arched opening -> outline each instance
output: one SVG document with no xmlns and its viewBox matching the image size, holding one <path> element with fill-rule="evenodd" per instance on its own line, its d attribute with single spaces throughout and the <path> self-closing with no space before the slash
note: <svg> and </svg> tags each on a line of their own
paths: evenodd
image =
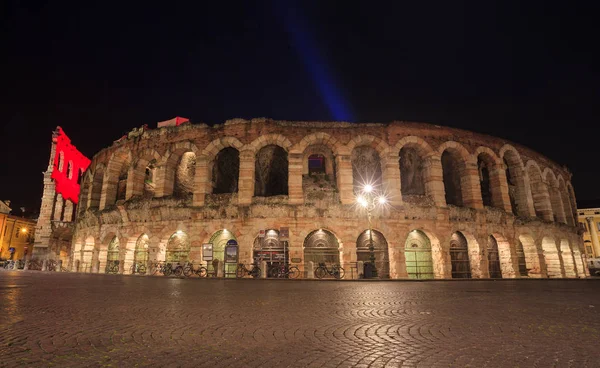
<svg viewBox="0 0 600 368">
<path fill-rule="evenodd" d="M 209 240 L 209 243 L 212 244 L 213 254 L 213 260 L 219 260 L 220 265 L 224 265 L 224 275 L 227 277 L 235 277 L 235 275 L 237 264 L 231 263 L 224 264 L 225 258 L 225 249 L 229 241 L 230 245 L 234 240 L 237 244 L 237 240 L 234 234 L 230 231 L 226 229 L 222 229 L 224 230 L 219 230 L 214 233 Z M 212 262 L 209 262 L 207 266 L 209 273 L 214 272 L 215 271 Z"/>
<path fill-rule="evenodd" d="M 259 150 L 256 155 L 255 168 L 255 196 L 264 197 L 283 195 L 288 195 L 288 154 L 282 147 L 274 145 L 267 145 Z"/>
<path fill-rule="evenodd" d="M 100 204 L 101 197 L 103 185 L 104 175 L 104 167 L 101 165 L 97 166 L 92 179 L 90 191 L 89 208 L 98 208 Z"/>
<path fill-rule="evenodd" d="M 103 193 L 104 199 L 104 204 L 101 203 L 102 209 L 113 204 L 118 200 L 125 200 L 126 198 L 128 173 L 131 165 L 131 155 L 124 151 L 116 151 L 108 165 L 104 186 L 105 193 Z"/>
<path fill-rule="evenodd" d="M 560 197 L 558 186 L 558 182 L 554 176 L 550 172 L 546 172 L 546 176 L 545 177 L 546 181 L 546 185 L 549 195 L 552 208 L 553 218 L 554 222 L 566 223 L 566 220 L 562 201 Z"/>
<path fill-rule="evenodd" d="M 335 235 L 328 230 L 320 229 L 309 233 L 304 241 L 304 258 L 305 270 L 310 270 L 309 264 L 312 260 L 315 269 L 320 263 L 324 263 L 329 266 L 335 264 L 340 265 L 340 245 Z"/>
<path fill-rule="evenodd" d="M 81 257 L 81 263 L 79 267 L 79 272 L 87 273 L 91 272 L 92 263 L 95 247 L 95 242 L 94 237 L 90 236 L 86 238 L 83 247 Z"/>
<path fill-rule="evenodd" d="M 147 234 L 142 234 L 136 242 L 134 252 L 134 262 L 143 264 L 145 266 L 149 259 L 149 238 Z"/>
<path fill-rule="evenodd" d="M 80 185 L 81 185 L 84 173 L 84 170 L 83 169 L 79 169 L 78 171 L 77 180 L 77 184 Z"/>
<path fill-rule="evenodd" d="M 156 176 L 157 164 L 156 159 L 151 159 L 148 163 L 145 168 L 144 175 L 144 182 L 143 197 L 148 199 L 154 197 L 156 189 Z"/>
<path fill-rule="evenodd" d="M 263 260 L 267 263 L 267 272 L 271 267 L 280 266 L 288 263 L 289 254 L 288 249 L 288 240 L 281 240 L 279 231 L 274 229 L 267 229 L 264 233 L 260 233 L 255 239 L 253 247 L 253 258 L 255 263 L 260 265 Z"/>
<path fill-rule="evenodd" d="M 196 165 L 196 156 L 194 152 L 186 152 L 181 155 L 175 172 L 175 176 L 173 193 L 174 197 L 184 199 L 190 198 L 192 196 L 194 188 L 194 181 Z"/>
<path fill-rule="evenodd" d="M 471 278 L 471 269 L 469 257 L 468 244 L 467 240 L 464 235 L 460 232 L 456 232 L 451 236 L 450 245 L 450 254 L 452 269 L 452 278 Z"/>
<path fill-rule="evenodd" d="M 119 240 L 117 236 L 114 236 L 110 241 L 108 245 L 107 256 L 107 260 L 105 270 L 106 273 L 117 273 L 118 271 L 120 261 L 119 256 Z"/>
<path fill-rule="evenodd" d="M 523 277 L 527 277 L 528 275 L 528 271 L 526 259 L 524 249 L 522 242 L 518 239 L 516 246 L 516 252 L 518 264 L 518 271 L 520 276 Z"/>
<path fill-rule="evenodd" d="M 553 216 L 548 191 L 545 184 L 542 180 L 541 171 L 535 166 L 531 164 L 528 168 L 528 173 L 530 181 L 532 195 L 535 213 L 538 218 L 548 221 L 553 221 Z"/>
<path fill-rule="evenodd" d="M 64 155 L 63 151 L 61 151 L 59 152 L 58 163 L 58 170 L 59 172 L 63 172 L 64 162 Z"/>
<path fill-rule="evenodd" d="M 461 177 L 465 174 L 464 172 L 465 164 L 460 156 L 457 152 L 450 149 L 447 149 L 442 153 L 441 160 L 443 175 L 443 180 L 445 192 L 446 205 L 463 206 L 463 189 L 461 185 Z"/>
<path fill-rule="evenodd" d="M 185 262 L 189 259 L 190 246 L 190 242 L 189 237 L 185 232 L 179 230 L 172 234 L 167 243 L 166 254 L 166 263 L 179 263 L 183 264 Z"/>
<path fill-rule="evenodd" d="M 374 148 L 367 146 L 360 146 L 354 148 L 351 155 L 353 179 L 353 189 L 355 194 L 362 192 L 364 184 L 370 184 L 377 190 L 382 190 L 382 171 L 380 157 L 378 153 Z"/>
<path fill-rule="evenodd" d="M 561 264 L 559 255 L 555 240 L 550 237 L 544 237 L 542 240 L 542 247 L 547 270 L 547 274 L 549 278 L 562 278 Z"/>
<path fill-rule="evenodd" d="M 483 154 L 480 154 L 477 159 L 478 173 L 480 182 L 481 194 L 484 206 L 492 207 L 492 195 L 490 181 L 490 169 L 491 165 L 484 158 Z"/>
<path fill-rule="evenodd" d="M 330 148 L 323 144 L 315 144 L 306 148 L 304 152 L 303 163 L 303 172 L 302 181 L 303 191 L 306 203 L 310 203 L 315 200 L 327 199 L 331 201 L 337 201 L 336 193 L 337 191 L 334 156 Z"/>
<path fill-rule="evenodd" d="M 426 192 L 424 176 L 425 168 L 425 162 L 423 157 L 420 153 L 418 146 L 404 145 L 399 153 L 399 161 L 401 185 L 401 193 L 404 202 L 411 202 L 412 197 L 418 197 L 425 196 Z"/>
<path fill-rule="evenodd" d="M 564 239 L 561 239 L 560 244 L 560 248 L 564 267 L 565 277 L 570 278 L 577 278 L 577 273 L 574 260 L 573 254 L 570 247 L 568 240 Z"/>
<path fill-rule="evenodd" d="M 503 158 L 504 163 L 506 167 L 506 176 L 508 187 L 508 192 L 513 214 L 517 216 L 529 216 L 529 211 L 527 203 L 527 191 L 525 185 L 525 178 L 522 163 L 515 151 L 509 149 L 505 151 Z"/>
<path fill-rule="evenodd" d="M 490 235 L 488 238 L 487 250 L 488 256 L 489 278 L 502 278 L 502 273 L 500 259 L 499 255 L 498 242 L 494 236 Z"/>
<path fill-rule="evenodd" d="M 575 221 L 576 217 L 573 217 L 573 213 L 571 209 L 571 204 L 569 199 L 569 195 L 566 187 L 561 177 L 561 181 L 559 181 L 559 188 L 558 188 L 562 205 L 563 211 L 566 219 L 566 223 L 571 226 L 575 226 Z"/>
<path fill-rule="evenodd" d="M 212 170 L 212 194 L 237 193 L 238 191 L 238 184 L 240 160 L 238 150 L 232 147 L 227 147 L 218 152 L 215 159 Z"/>
<path fill-rule="evenodd" d="M 431 243 L 426 234 L 418 230 L 412 230 L 409 234 L 405 243 L 405 254 L 408 277 L 412 279 L 434 279 L 434 274 Z"/>
<path fill-rule="evenodd" d="M 388 244 L 383 234 L 375 230 L 370 231 L 365 229 L 359 236 L 356 243 L 357 249 L 357 261 L 371 262 L 370 257 L 371 253 L 369 248 L 372 239 L 374 248 L 375 264 L 378 278 L 385 279 L 389 278 L 389 259 Z"/>
<path fill-rule="evenodd" d="M 532 237 L 528 235 L 519 235 L 519 243 L 522 244 L 524 253 L 525 260 L 527 271 L 527 276 L 534 278 L 539 278 L 542 276 L 540 264 L 540 260 L 538 250 Z"/>
</svg>

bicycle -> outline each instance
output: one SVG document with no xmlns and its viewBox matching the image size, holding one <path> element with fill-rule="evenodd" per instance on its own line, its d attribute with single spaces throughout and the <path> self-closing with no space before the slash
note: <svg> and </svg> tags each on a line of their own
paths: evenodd
<svg viewBox="0 0 600 368">
<path fill-rule="evenodd" d="M 144 262 L 134 262 L 130 268 L 130 274 L 146 274 L 147 268 L 146 270 L 146 266 Z"/>
<path fill-rule="evenodd" d="M 282 265 L 278 265 L 274 266 L 269 269 L 269 278 L 298 278 L 300 275 L 300 270 L 296 266 Z"/>
<path fill-rule="evenodd" d="M 119 261 L 108 261 L 105 270 L 105 272 L 108 274 L 117 274 L 119 271 Z"/>
<path fill-rule="evenodd" d="M 334 264 L 330 270 L 328 267 L 324 264 L 326 263 L 319 263 L 319 266 L 315 269 L 314 273 L 315 275 L 318 279 L 322 279 L 324 277 L 328 274 L 332 276 L 337 279 L 341 279 L 344 277 L 345 271 L 340 265 Z"/>
<path fill-rule="evenodd" d="M 29 261 L 28 269 L 30 270 L 34 270 L 41 271 L 42 267 L 42 265 L 39 261 L 35 260 L 29 260 L 28 263 Z"/>
<path fill-rule="evenodd" d="M 194 274 L 195 274 L 199 277 L 206 277 L 208 273 L 207 269 L 204 266 L 200 265 L 199 269 L 194 269 L 193 262 L 194 261 L 190 262 L 186 262 L 185 266 L 183 268 L 183 273 L 185 277 L 189 277 Z"/>
<path fill-rule="evenodd" d="M 249 270 L 246 267 L 243 263 L 239 263 L 236 270 L 236 276 L 237 278 L 241 278 L 245 276 L 245 275 L 249 275 L 253 277 L 254 278 L 258 278 L 259 276 L 260 278 L 261 270 L 255 263 L 252 264 L 253 268 Z"/>
<path fill-rule="evenodd" d="M 149 272 L 151 275 L 155 275 L 160 272 L 162 273 L 163 272 L 164 262 L 157 261 L 159 262 L 153 262 L 151 263 Z"/>
</svg>

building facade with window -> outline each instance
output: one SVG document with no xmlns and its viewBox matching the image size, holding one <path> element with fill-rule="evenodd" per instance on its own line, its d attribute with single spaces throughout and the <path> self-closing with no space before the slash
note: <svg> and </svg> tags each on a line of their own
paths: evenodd
<svg viewBox="0 0 600 368">
<path fill-rule="evenodd" d="M 579 225 L 583 231 L 583 241 L 585 254 L 587 258 L 600 258 L 600 206 L 596 207 L 590 208 L 577 208 Z"/>
<path fill-rule="evenodd" d="M 11 208 L 9 206 L 11 201 L 0 201 L 0 260 L 23 260 L 27 255 L 31 253 L 35 231 L 36 221 L 22 217 L 10 215 Z"/>
<path fill-rule="evenodd" d="M 262 118 L 249 120 L 235 119 L 213 126 L 192 123 L 137 130 L 97 153 L 83 176 L 68 268 L 81 272 L 114 272 L 129 273 L 137 263 L 193 261 L 195 265 L 208 263 L 203 254 L 204 245 L 211 244 L 213 257 L 226 257 L 225 245 L 237 243 L 239 263 L 265 262 L 273 266 L 287 262 L 299 267 L 306 277 L 318 263 L 343 265 L 347 278 L 357 278 L 357 265 L 374 258 L 378 278 L 584 278 L 587 274 L 570 171 L 536 152 L 502 139 L 463 130 L 412 122 L 355 124 L 340 122 L 288 122 Z M 367 184 L 381 201 L 372 211 L 371 227 L 362 205 Z"/>
</svg>

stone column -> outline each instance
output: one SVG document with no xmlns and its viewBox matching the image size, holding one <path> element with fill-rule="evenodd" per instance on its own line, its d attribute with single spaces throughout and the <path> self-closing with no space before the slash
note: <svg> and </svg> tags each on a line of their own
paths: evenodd
<svg viewBox="0 0 600 368">
<path fill-rule="evenodd" d="M 382 167 L 384 182 L 384 190 L 388 198 L 389 203 L 394 206 L 400 206 L 403 204 L 401 192 L 401 185 L 399 163 L 399 158 L 398 154 L 390 154 L 390 155 L 382 159 Z"/>
<path fill-rule="evenodd" d="M 204 206 L 205 200 L 205 196 L 207 192 L 208 180 L 209 178 L 207 174 L 208 172 L 208 159 L 206 155 L 200 155 L 200 154 L 196 156 L 196 164 L 194 180 L 193 206 Z"/>
<path fill-rule="evenodd" d="M 141 196 L 144 190 L 144 186 L 145 168 L 138 168 L 139 162 L 135 167 L 131 165 L 128 171 L 127 181 L 126 188 L 126 194 L 125 198 L 128 200 L 135 196 Z"/>
<path fill-rule="evenodd" d="M 510 198 L 508 190 L 508 184 L 506 176 L 506 166 L 503 164 L 495 165 L 489 173 L 490 177 L 490 190 L 492 194 L 492 206 L 496 208 L 504 209 L 507 213 L 512 213 L 512 207 L 510 202 Z"/>
<path fill-rule="evenodd" d="M 600 257 L 600 243 L 597 231 L 596 224 L 593 217 L 586 217 L 586 219 L 591 236 L 593 248 L 594 257 Z"/>
<path fill-rule="evenodd" d="M 240 151 L 240 164 L 238 186 L 238 201 L 239 205 L 250 205 L 252 202 L 252 197 L 254 196 L 255 174 L 255 155 L 253 151 L 249 150 Z"/>
<path fill-rule="evenodd" d="M 61 194 L 57 194 L 56 196 L 54 208 L 53 219 L 55 221 L 62 221 L 62 216 L 63 202 L 64 204 L 63 198 Z"/>
<path fill-rule="evenodd" d="M 67 200 L 65 201 L 63 219 L 61 219 L 65 222 L 71 222 L 73 219 L 73 214 L 74 206 L 72 201 L 71 200 Z"/>
<path fill-rule="evenodd" d="M 289 204 L 303 204 L 304 202 L 302 183 L 303 155 L 298 153 L 290 153 L 288 156 L 288 186 Z"/>
<path fill-rule="evenodd" d="M 111 174 L 110 165 L 108 166 L 104 175 L 99 208 L 101 210 L 115 203 L 117 192 L 119 172 L 114 173 L 113 171 Z"/>
<path fill-rule="evenodd" d="M 464 169 L 461 173 L 461 185 L 462 197 L 464 206 L 477 209 L 484 209 L 481 193 L 481 188 L 479 178 L 477 163 L 472 161 L 464 163 Z"/>
<path fill-rule="evenodd" d="M 337 180 L 337 185 L 340 196 L 341 204 L 354 204 L 353 184 L 352 167 L 351 159 L 350 155 L 343 155 L 339 154 L 341 155 L 336 156 Z"/>
<path fill-rule="evenodd" d="M 523 208 L 520 213 L 522 215 L 527 215 L 530 217 L 536 217 L 535 209 L 533 201 L 533 195 L 531 191 L 531 185 L 529 177 L 526 173 L 525 169 L 520 169 L 520 174 L 517 180 L 516 185 L 521 187 L 521 190 L 516 191 L 520 194 L 519 199 L 517 199 L 517 204 L 521 205 Z"/>
<path fill-rule="evenodd" d="M 443 181 L 443 172 L 440 157 L 436 155 L 430 155 L 424 159 L 424 172 L 425 190 L 427 195 L 432 198 L 437 207 L 446 207 L 445 192 Z"/>
<path fill-rule="evenodd" d="M 155 197 L 159 198 L 165 196 L 171 195 L 173 193 L 174 177 L 174 169 L 170 167 L 168 161 L 165 164 L 156 168 L 154 176 L 154 181 L 156 182 Z"/>
</svg>

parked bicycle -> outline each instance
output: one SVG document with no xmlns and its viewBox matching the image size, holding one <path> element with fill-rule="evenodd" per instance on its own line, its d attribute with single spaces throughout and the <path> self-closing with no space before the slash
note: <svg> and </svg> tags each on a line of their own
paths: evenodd
<svg viewBox="0 0 600 368">
<path fill-rule="evenodd" d="M 295 266 L 290 266 L 286 264 L 276 265 L 271 267 L 268 274 L 270 278 L 298 278 L 300 275 L 300 270 Z"/>
<path fill-rule="evenodd" d="M 343 268 L 339 265 L 337 264 L 332 265 L 331 269 L 328 268 L 325 263 L 319 263 L 319 266 L 315 269 L 314 273 L 316 278 L 321 279 L 327 275 L 330 275 L 337 279 L 342 279 L 344 276 L 345 272 Z"/>
<path fill-rule="evenodd" d="M 189 277 L 195 274 L 199 277 L 207 277 L 208 273 L 207 268 L 201 265 L 196 269 L 194 268 L 193 261 L 191 262 L 186 262 L 186 263 L 183 268 L 183 273 L 185 277 Z"/>
<path fill-rule="evenodd" d="M 41 271 L 42 267 L 42 263 L 36 260 L 29 260 L 28 263 L 29 261 L 28 269 L 31 270 L 36 270 Z"/>
<path fill-rule="evenodd" d="M 105 272 L 108 274 L 118 274 L 119 270 L 119 261 L 108 261 L 106 265 Z M 49 267 L 48 270 L 50 270 Z"/>
<path fill-rule="evenodd" d="M 142 274 L 140 275 L 146 274 L 147 269 L 145 263 L 146 262 L 134 262 L 130 268 L 130 274 Z"/>
<path fill-rule="evenodd" d="M 261 271 L 261 269 L 254 263 L 252 264 L 253 268 L 249 270 L 243 263 L 239 263 L 236 270 L 236 276 L 237 278 L 241 278 L 247 275 L 251 275 L 254 279 L 260 277 Z"/>
</svg>

